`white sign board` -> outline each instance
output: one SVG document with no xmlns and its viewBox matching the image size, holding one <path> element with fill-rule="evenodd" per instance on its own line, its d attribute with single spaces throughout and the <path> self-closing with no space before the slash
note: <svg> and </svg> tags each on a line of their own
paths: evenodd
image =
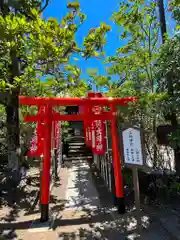
<svg viewBox="0 0 180 240">
<path fill-rule="evenodd" d="M 128 128 L 122 132 L 124 157 L 124 162 L 127 164 L 143 165 L 143 158 L 141 140 L 141 133 L 139 129 L 132 128 Z"/>
</svg>

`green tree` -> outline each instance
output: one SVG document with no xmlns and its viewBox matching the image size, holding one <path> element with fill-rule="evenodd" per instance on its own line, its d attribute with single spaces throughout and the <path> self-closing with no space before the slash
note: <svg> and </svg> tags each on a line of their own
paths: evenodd
<svg viewBox="0 0 180 240">
<path fill-rule="evenodd" d="M 179 31 L 180 29 L 180 2 L 177 0 L 171 0 L 169 3 L 169 9 L 167 9 L 171 12 L 172 12 L 174 20 L 175 20 L 177 25 L 176 26 L 177 31 Z"/>
<path fill-rule="evenodd" d="M 80 54 L 86 58 L 93 56 L 97 56 L 98 52 L 102 52 L 102 48 L 105 43 L 105 38 L 106 34 L 110 29 L 110 27 L 103 23 L 92 32 L 91 32 L 84 38 L 84 42 L 81 47 L 77 46 L 75 39 L 75 35 L 79 27 L 85 21 L 85 15 L 81 12 L 79 3 L 76 2 L 67 4 L 69 11 L 66 16 L 62 19 L 60 23 L 55 19 L 51 18 L 47 20 L 42 19 L 38 10 L 28 8 L 25 14 L 22 10 L 16 11 L 10 11 L 6 14 L 0 16 L 0 39 L 1 43 L 0 50 L 0 55 L 1 59 L 0 66 L 0 86 L 2 93 L 1 103 L 6 106 L 8 143 L 9 165 L 11 168 L 18 165 L 17 157 L 20 149 L 19 135 L 19 102 L 18 97 L 21 92 L 27 92 L 29 87 L 36 88 L 41 85 L 39 79 L 44 76 L 52 76 L 51 83 L 48 83 L 51 88 L 62 87 L 62 80 L 71 82 L 75 80 L 71 77 L 75 75 L 78 77 L 77 68 L 70 66 L 69 61 L 73 53 Z M 1 7 L 2 13 L 4 11 Z M 49 81 L 47 77 L 46 80 Z"/>
<path fill-rule="evenodd" d="M 155 91 L 156 83 L 154 78 L 153 65 L 157 55 L 158 46 L 158 42 L 159 36 L 158 37 L 159 23 L 156 14 L 155 8 L 157 4 L 153 3 L 148 4 L 140 3 L 143 1 L 137 1 L 133 2 L 131 1 L 121 2 L 120 6 L 119 11 L 112 16 L 112 20 L 120 27 L 120 37 L 123 41 L 125 38 L 129 42 L 118 49 L 115 57 L 109 58 L 109 62 L 113 63 L 111 68 L 110 66 L 109 73 L 112 74 L 116 74 L 120 75 L 121 81 L 127 80 L 137 81 L 136 86 L 137 89 L 142 88 L 142 91 L 149 91 L 149 89 L 153 92 Z"/>
<path fill-rule="evenodd" d="M 0 3 L 1 9 L 0 9 L 3 16 L 7 15 L 10 11 L 15 11 L 20 13 L 24 15 L 28 18 L 30 18 L 32 17 L 30 13 L 30 9 L 32 8 L 36 8 L 40 14 L 41 13 L 42 13 L 48 5 L 50 1 L 51 0 L 1 0 Z"/>
<path fill-rule="evenodd" d="M 94 68 L 88 68 L 87 70 L 87 74 L 88 76 L 86 80 L 87 84 L 88 84 L 89 90 L 97 92 L 107 92 L 105 91 L 109 88 L 111 77 L 106 75 L 106 76 L 101 75 L 98 73 L 98 69 Z"/>
<path fill-rule="evenodd" d="M 179 69 L 179 35 L 177 31 L 176 37 L 170 39 L 167 35 L 166 24 L 163 0 L 159 0 L 157 4 L 153 2 L 135 1 L 127 1 L 121 2 L 119 11 L 114 14 L 112 18 L 117 25 L 120 26 L 120 38 L 129 41 L 125 45 L 117 50 L 117 56 L 109 57 L 107 62 L 111 64 L 109 71 L 111 75 L 115 74 L 119 76 L 120 80 L 110 85 L 109 95 L 114 96 L 137 95 L 139 99 L 138 105 L 129 108 L 127 112 L 124 108 L 120 108 L 120 118 L 122 123 L 124 121 L 130 123 L 143 125 L 146 131 L 146 149 L 153 162 L 154 167 L 160 167 L 159 162 L 157 160 L 159 155 L 157 147 L 155 134 L 157 125 L 168 123 L 170 120 L 171 125 L 177 128 L 179 116 Z M 179 160 L 179 140 L 179 132 L 177 129 L 175 136 L 171 133 L 172 146 L 175 150 L 175 165 L 178 174 L 180 173 Z M 179 10 L 179 1 L 174 0 L 170 2 L 170 9 L 177 24 L 176 28 L 178 32 L 180 19 Z M 160 46 L 161 38 L 164 43 Z M 157 15 L 157 8 L 159 8 L 159 15 Z M 161 29 L 161 35 L 158 33 Z"/>
<path fill-rule="evenodd" d="M 149 156 L 151 157 L 154 167 L 157 167 L 157 150 L 156 139 L 155 137 L 157 121 L 162 121 L 162 115 L 158 107 L 158 103 L 164 96 L 164 94 L 157 94 L 157 80 L 154 65 L 157 59 L 159 52 L 159 22 L 156 9 L 157 6 L 155 2 L 133 1 L 122 1 L 120 4 L 119 11 L 113 14 L 112 19 L 120 28 L 120 36 L 121 40 L 126 40 L 127 43 L 118 49 L 116 55 L 107 59 L 107 62 L 111 64 L 108 70 L 111 75 L 119 75 L 119 82 L 115 83 L 110 86 L 110 94 L 113 96 L 136 95 L 139 99 L 139 103 L 134 107 L 127 111 L 123 108 L 120 108 L 120 115 L 121 121 L 127 121 L 137 125 L 138 124 L 144 127 L 150 134 L 146 137 Z"/>
<path fill-rule="evenodd" d="M 165 101 L 166 108 L 163 108 L 164 117 L 171 125 L 173 129 L 176 129 L 175 133 L 171 132 L 170 134 L 172 147 L 174 148 L 175 158 L 175 163 L 176 171 L 180 176 L 180 148 L 179 143 L 180 139 L 178 117 L 179 115 L 177 109 L 178 104 L 177 103 L 178 99 L 177 92 L 179 92 L 179 61 L 178 52 L 179 48 L 178 47 L 180 43 L 179 38 L 178 31 L 175 38 L 169 40 L 167 29 L 165 9 L 163 0 L 159 0 L 158 3 L 161 34 L 162 44 L 160 51 L 160 57 L 157 62 L 158 81 L 160 89 L 166 91 L 168 96 L 166 103 Z M 179 29 L 180 19 L 180 5 L 179 1 L 174 0 L 170 2 L 172 14 L 177 24 L 176 27 L 177 31 Z M 164 85 L 162 88 L 162 83 Z M 161 71 L 164 70 L 164 73 Z"/>
</svg>

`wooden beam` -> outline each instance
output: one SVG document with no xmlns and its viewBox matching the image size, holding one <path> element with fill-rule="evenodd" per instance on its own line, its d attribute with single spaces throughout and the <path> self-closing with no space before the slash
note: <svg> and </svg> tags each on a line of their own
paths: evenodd
<svg viewBox="0 0 180 240">
<path fill-rule="evenodd" d="M 53 106 L 57 105 L 64 106 L 70 106 L 89 105 L 108 105 L 115 104 L 120 105 L 127 106 L 129 102 L 132 102 L 137 100 L 137 98 L 135 97 L 117 98 L 103 98 L 105 97 L 99 98 L 54 98 L 36 97 L 30 97 L 20 96 L 19 101 L 20 99 L 20 104 L 29 105 L 35 105 L 40 106 L 48 104 L 49 105 Z"/>
</svg>

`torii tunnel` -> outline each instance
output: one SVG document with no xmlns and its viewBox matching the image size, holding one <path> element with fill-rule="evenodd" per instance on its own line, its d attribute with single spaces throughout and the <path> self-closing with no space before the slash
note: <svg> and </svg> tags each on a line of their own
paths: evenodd
<svg viewBox="0 0 180 240">
<path fill-rule="evenodd" d="M 52 123 L 56 121 L 84 121 L 84 128 L 88 126 L 93 121 L 97 120 L 110 121 L 111 128 L 112 148 L 112 154 L 114 172 L 115 184 L 115 192 L 117 201 L 118 213 L 125 213 L 124 199 L 123 184 L 123 179 L 121 169 L 121 155 L 119 147 L 119 139 L 118 135 L 116 114 L 118 105 L 124 106 L 128 106 L 128 102 L 135 102 L 136 98 L 137 97 L 115 98 L 99 97 L 93 96 L 93 92 L 92 94 L 88 94 L 88 98 L 57 98 L 35 97 L 19 96 L 20 104 L 32 106 L 36 106 L 40 109 L 41 107 L 45 111 L 39 111 L 36 116 L 25 116 L 24 119 L 25 121 L 36 122 L 39 124 L 43 124 L 43 131 L 41 132 L 41 136 L 44 140 L 39 143 L 40 148 L 42 149 L 43 163 L 42 169 L 41 188 L 41 221 L 47 221 L 49 217 L 49 196 L 50 182 L 51 152 L 51 139 Z M 68 115 L 63 115 L 57 112 L 52 108 L 57 106 L 83 106 L 84 111 L 78 114 Z M 110 110 L 106 112 L 102 111 L 98 114 L 92 111 L 94 106 L 108 107 Z"/>
</svg>

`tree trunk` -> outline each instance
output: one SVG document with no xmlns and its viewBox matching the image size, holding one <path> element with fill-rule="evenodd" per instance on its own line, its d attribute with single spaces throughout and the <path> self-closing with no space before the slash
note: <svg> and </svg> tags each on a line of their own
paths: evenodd
<svg viewBox="0 0 180 240">
<path fill-rule="evenodd" d="M 166 42 L 165 41 L 165 34 L 167 33 L 166 22 L 165 15 L 164 4 L 164 0 L 159 0 L 158 2 L 159 10 L 160 26 L 161 31 L 162 43 Z"/>
<path fill-rule="evenodd" d="M 6 108 L 7 122 L 6 120 L 7 126 L 7 132 L 8 152 L 8 165 L 9 169 L 18 169 L 20 156 L 21 153 L 20 148 L 20 134 L 19 113 L 19 102 L 20 86 L 15 86 L 16 82 L 15 82 L 14 78 L 20 76 L 20 65 L 19 61 L 17 57 L 17 53 L 16 49 L 11 49 L 10 54 L 11 63 L 9 66 L 9 78 L 8 80 L 10 84 L 14 85 L 14 86 L 9 92 L 8 100 Z"/>
<path fill-rule="evenodd" d="M 20 149 L 20 133 L 19 114 L 19 90 L 15 89 L 9 96 L 9 99 L 8 104 L 6 108 L 6 112 L 7 118 L 6 117 L 7 129 L 7 135 L 8 153 L 8 168 L 11 169 L 17 169 L 19 165 Z"/>
</svg>

